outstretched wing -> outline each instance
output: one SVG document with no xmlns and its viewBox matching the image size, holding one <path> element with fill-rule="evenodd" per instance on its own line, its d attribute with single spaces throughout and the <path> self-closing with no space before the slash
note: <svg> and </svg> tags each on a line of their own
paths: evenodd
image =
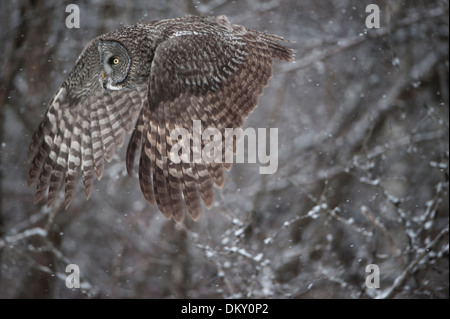
<svg viewBox="0 0 450 319">
<path fill-rule="evenodd" d="M 142 110 L 127 151 L 127 167 L 130 173 L 136 149 L 140 149 L 139 176 L 140 186 L 144 196 L 150 203 L 156 202 L 163 215 L 178 222 L 183 220 L 186 207 L 194 221 L 199 218 L 201 210 L 201 198 L 208 208 L 214 203 L 214 184 L 221 188 L 224 181 L 224 170 L 232 165 L 225 163 L 196 163 L 192 161 L 177 163 L 172 162 L 169 156 L 170 148 L 178 141 L 170 139 L 170 132 L 176 128 L 185 128 L 192 134 L 193 120 L 201 120 L 202 131 L 208 128 L 217 128 L 224 135 L 224 129 L 241 127 L 245 118 L 256 107 L 258 99 L 272 74 L 273 59 L 292 61 L 294 51 L 281 45 L 282 38 L 228 24 L 225 18 L 219 17 L 217 21 L 221 25 L 213 33 L 207 28 L 176 30 L 163 42 L 157 47 L 152 64 L 148 90 L 148 103 Z M 191 153 L 200 150 L 193 150 L 191 142 Z"/>
<path fill-rule="evenodd" d="M 78 176 L 81 171 L 86 196 L 89 197 L 93 187 L 94 171 L 98 179 L 102 177 L 104 169 L 104 160 L 110 161 L 115 152 L 115 148 L 123 143 L 125 132 L 130 130 L 145 98 L 147 88 L 141 87 L 131 90 L 111 91 L 103 89 L 99 81 L 100 75 L 100 60 L 98 52 L 98 38 L 94 38 L 85 48 L 78 59 L 75 66 L 61 87 L 53 97 L 43 119 L 34 134 L 29 148 L 28 159 L 31 163 L 28 179 L 28 185 L 36 184 L 35 204 L 45 198 L 48 188 L 47 205 L 51 205 L 61 187 L 65 184 L 65 206 L 68 207 L 73 199 Z"/>
</svg>

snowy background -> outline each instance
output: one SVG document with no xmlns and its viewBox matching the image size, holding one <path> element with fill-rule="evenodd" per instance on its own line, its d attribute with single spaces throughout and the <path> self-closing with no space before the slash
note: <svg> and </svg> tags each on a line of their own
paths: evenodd
<svg viewBox="0 0 450 319">
<path fill-rule="evenodd" d="M 0 298 L 127 298 L 449 298 L 449 292 L 449 88 L 449 24 L 448 1 L 374 1 L 381 9 L 380 29 L 367 29 L 365 8 L 369 1 L 228 0 L 66 1 L 0 1 Z M 26 155 L 31 135 L 43 116 L 48 102 L 67 75 L 83 47 L 95 36 L 135 22 L 182 16 L 186 14 L 209 15 L 226 14 L 232 23 L 282 36 L 295 42 L 296 63 L 275 63 L 273 77 L 258 106 L 246 122 L 245 127 L 277 127 L 279 139 L 279 168 L 274 175 L 260 175 L 257 164 L 236 164 L 228 175 L 224 189 L 216 191 L 216 204 L 209 210 L 205 209 L 198 223 L 188 220 L 181 226 L 164 219 L 155 207 L 147 204 L 141 194 L 136 176 L 126 177 L 123 146 L 106 168 L 103 180 L 94 182 L 94 192 L 87 202 L 80 186 L 72 206 L 65 212 L 62 199 L 51 209 L 33 204 L 33 190 L 26 187 L 28 167 Z M 79 5 L 81 13 L 80 29 L 65 28 L 66 6 L 71 3 Z M 81 274 L 81 289 L 68 289 L 65 285 L 67 264 L 78 264 Z M 377 264 L 380 270 L 380 289 L 365 286 L 368 264 Z"/>
</svg>

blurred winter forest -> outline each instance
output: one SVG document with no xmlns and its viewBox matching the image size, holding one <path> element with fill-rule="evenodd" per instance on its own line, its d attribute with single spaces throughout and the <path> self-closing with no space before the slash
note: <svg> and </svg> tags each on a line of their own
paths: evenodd
<svg viewBox="0 0 450 319">
<path fill-rule="evenodd" d="M 21 0 L 0 2 L 0 156 L 0 298 L 432 298 L 449 298 L 449 43 L 449 22 L 448 1 L 270 0 L 220 0 L 62 1 Z M 216 191 L 216 202 L 210 210 L 205 208 L 198 223 L 187 218 L 182 226 L 165 219 L 155 207 L 147 204 L 140 191 L 137 176 L 127 177 L 124 159 L 126 147 L 122 147 L 105 169 L 105 177 L 95 182 L 92 197 L 87 202 L 80 182 L 74 201 L 68 210 L 64 209 L 63 194 L 56 205 L 50 208 L 33 204 L 34 190 L 26 185 L 28 169 L 26 156 L 32 133 L 39 123 L 52 96 L 64 80 L 84 46 L 95 36 L 134 23 L 187 15 L 227 15 L 232 23 L 282 36 L 296 42 L 288 45 L 296 49 L 296 63 L 274 63 L 274 74 L 257 107 L 243 127 L 278 128 L 279 148 L 278 171 L 272 175 L 259 175 L 259 164 L 235 164 L 227 175 L 224 188 Z M 65 287 L 66 267 L 69 263 L 79 265 L 81 279 L 81 289 Z M 65 26 L 66 6 L 72 3 L 80 7 L 80 29 L 70 29 Z M 376 3 L 380 9 L 380 28 L 366 28 L 366 5 Z M 380 288 L 366 288 L 366 265 L 377 264 L 380 271 Z"/>
</svg>

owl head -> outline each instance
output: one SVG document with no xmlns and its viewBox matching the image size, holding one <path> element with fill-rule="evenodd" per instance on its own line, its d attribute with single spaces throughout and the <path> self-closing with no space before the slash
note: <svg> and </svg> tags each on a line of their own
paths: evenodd
<svg viewBox="0 0 450 319">
<path fill-rule="evenodd" d="M 131 59 L 127 49 L 123 45 L 116 41 L 100 40 L 98 46 L 101 64 L 101 76 L 100 81 L 103 87 L 103 88 L 111 90 L 119 90 L 127 87 L 131 63 Z"/>
</svg>

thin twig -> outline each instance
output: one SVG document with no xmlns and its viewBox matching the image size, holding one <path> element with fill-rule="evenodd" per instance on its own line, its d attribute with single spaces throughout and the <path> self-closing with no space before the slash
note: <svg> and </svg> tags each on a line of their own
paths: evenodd
<svg viewBox="0 0 450 319">
<path fill-rule="evenodd" d="M 319 52 L 315 52 L 303 58 L 296 60 L 294 64 L 289 64 L 281 66 L 282 72 L 294 72 L 300 69 L 304 68 L 317 62 L 325 60 L 339 53 L 354 47 L 369 40 L 383 37 L 395 31 L 409 26 L 424 20 L 433 19 L 448 13 L 448 10 L 441 8 L 436 8 L 431 10 L 430 10 L 425 14 L 417 14 L 409 16 L 400 21 L 394 28 L 382 28 L 368 32 L 351 38 L 347 38 L 339 41 L 336 45 L 328 47 L 326 50 Z"/>
<path fill-rule="evenodd" d="M 416 265 L 436 246 L 440 239 L 449 234 L 449 226 L 447 225 L 435 238 L 433 241 L 428 244 L 425 248 L 421 250 L 416 250 L 421 252 L 416 257 L 406 268 L 395 280 L 393 284 L 387 289 L 376 297 L 376 299 L 385 299 L 390 298 L 394 295 L 395 291 L 401 287 L 410 274 L 412 274 Z"/>
</svg>

